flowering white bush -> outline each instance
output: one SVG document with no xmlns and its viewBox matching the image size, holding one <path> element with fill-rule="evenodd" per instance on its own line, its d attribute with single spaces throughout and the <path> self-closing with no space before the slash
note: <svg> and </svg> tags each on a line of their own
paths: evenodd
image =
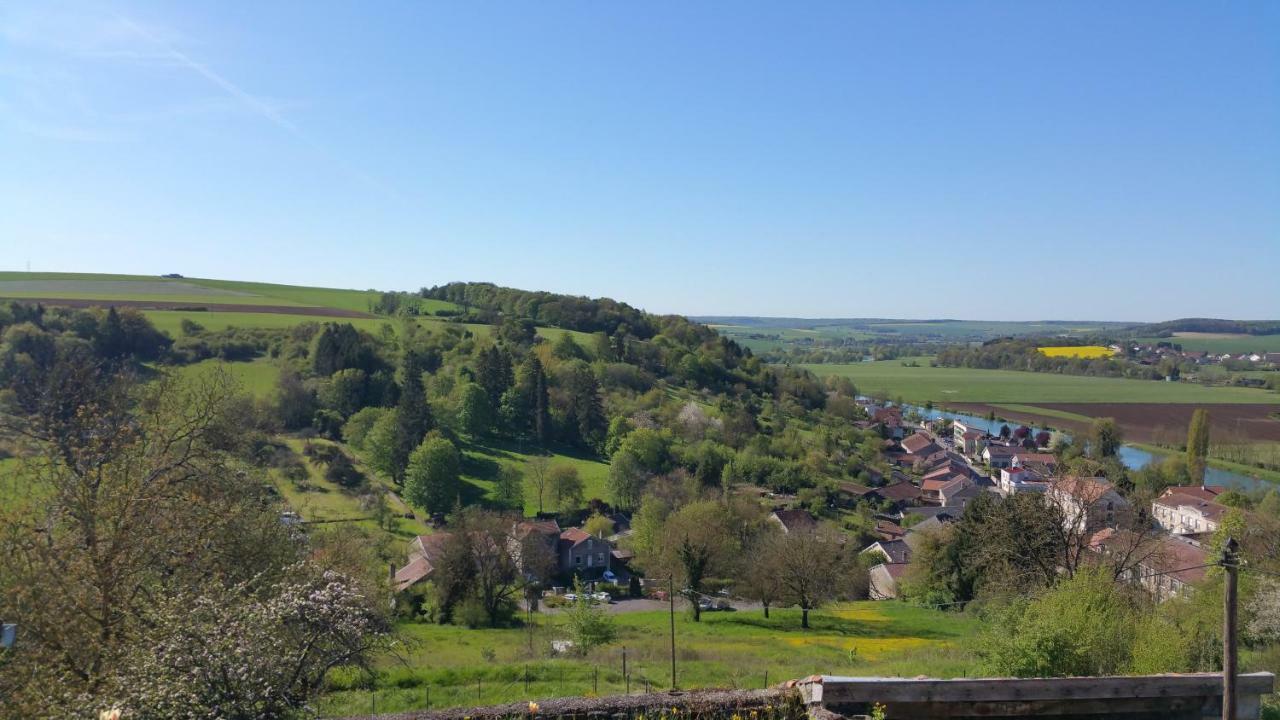
<svg viewBox="0 0 1280 720">
<path fill-rule="evenodd" d="M 292 578 L 256 595 L 246 583 L 229 589 L 212 588 L 208 594 L 178 596 L 156 612 L 155 645 L 132 653 L 118 689 L 126 718 L 254 720 L 293 717 L 305 710 L 305 702 L 318 690 L 327 670 L 341 665 L 364 664 L 386 630 L 382 619 L 346 578 L 330 571 L 308 578 L 306 566 L 295 566 L 285 575 Z"/>
</svg>

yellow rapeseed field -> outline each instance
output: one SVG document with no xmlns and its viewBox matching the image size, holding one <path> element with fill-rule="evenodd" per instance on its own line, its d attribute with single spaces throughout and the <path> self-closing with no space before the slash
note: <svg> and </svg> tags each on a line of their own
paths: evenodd
<svg viewBox="0 0 1280 720">
<path fill-rule="evenodd" d="M 1095 358 L 1109 357 L 1114 354 L 1110 348 L 1102 346 L 1055 346 L 1053 347 L 1038 347 L 1039 352 L 1051 357 L 1081 357 L 1090 359 Z"/>
</svg>

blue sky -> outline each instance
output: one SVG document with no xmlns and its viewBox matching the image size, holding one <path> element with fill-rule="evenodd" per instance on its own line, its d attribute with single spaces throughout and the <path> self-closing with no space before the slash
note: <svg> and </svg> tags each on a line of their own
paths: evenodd
<svg viewBox="0 0 1280 720">
<path fill-rule="evenodd" d="M 659 312 L 804 316 L 1150 319 L 1190 316 L 1280 318 L 1280 2 L 1102 2 L 510 3 L 17 2 L 0 5 L 0 269 L 163 273 L 334 286 L 410 289 L 455 280 L 487 280 L 514 286 L 613 297 Z"/>
</svg>

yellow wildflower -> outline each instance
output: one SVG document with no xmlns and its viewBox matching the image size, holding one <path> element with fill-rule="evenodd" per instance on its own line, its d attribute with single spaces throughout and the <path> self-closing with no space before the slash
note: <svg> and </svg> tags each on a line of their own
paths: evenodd
<svg viewBox="0 0 1280 720">
<path fill-rule="evenodd" d="M 531 701 L 528 704 L 528 710 L 530 714 L 536 714 L 539 709 L 538 703 Z"/>
</svg>

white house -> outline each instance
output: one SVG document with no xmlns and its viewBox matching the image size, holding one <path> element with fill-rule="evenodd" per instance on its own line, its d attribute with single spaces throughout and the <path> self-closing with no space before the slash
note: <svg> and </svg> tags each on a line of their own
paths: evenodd
<svg viewBox="0 0 1280 720">
<path fill-rule="evenodd" d="M 1062 513 L 1064 527 L 1086 536 L 1104 527 L 1114 527 L 1122 513 L 1129 509 L 1129 504 L 1105 478 L 1066 476 L 1049 480 L 1045 493 L 1049 502 L 1057 506 Z"/>
</svg>

